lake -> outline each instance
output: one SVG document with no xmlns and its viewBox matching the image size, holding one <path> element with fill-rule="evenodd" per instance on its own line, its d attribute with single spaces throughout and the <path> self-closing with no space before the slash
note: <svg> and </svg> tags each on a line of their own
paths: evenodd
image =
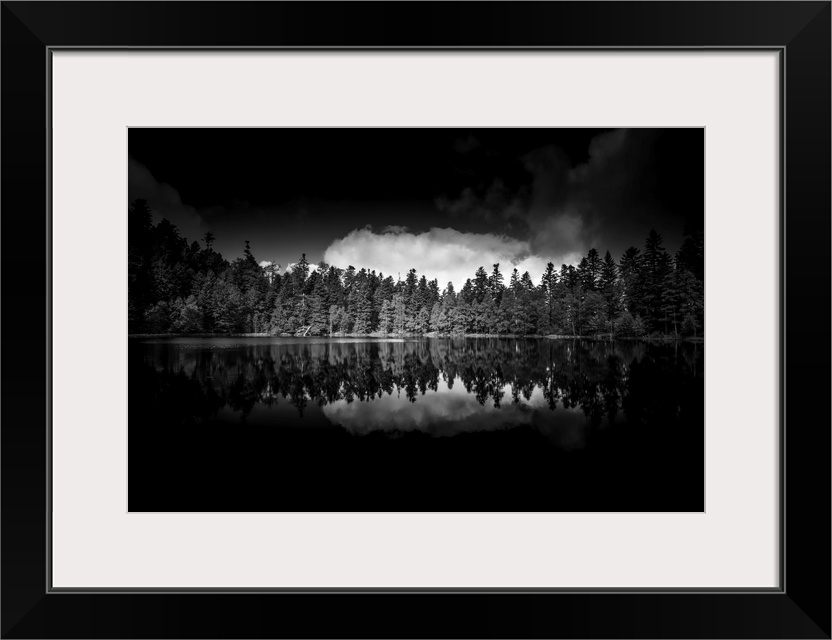
<svg viewBox="0 0 832 640">
<path fill-rule="evenodd" d="M 353 339 L 349 338 L 207 338 L 175 337 L 129 339 L 129 510 L 134 511 L 702 511 L 704 507 L 704 351 L 703 344 L 532 339 L 452 338 Z"/>
</svg>

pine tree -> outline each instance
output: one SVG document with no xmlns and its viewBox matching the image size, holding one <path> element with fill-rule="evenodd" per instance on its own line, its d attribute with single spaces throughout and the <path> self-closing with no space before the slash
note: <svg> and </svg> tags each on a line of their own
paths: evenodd
<svg viewBox="0 0 832 640">
<path fill-rule="evenodd" d="M 470 278 L 467 279 L 459 293 L 459 301 L 465 304 L 470 304 L 475 301 L 475 297 L 474 293 L 473 284 Z"/>
<path fill-rule="evenodd" d="M 475 273 L 474 284 L 474 293 L 476 303 L 481 303 L 489 289 L 488 275 L 482 266 L 480 266 Z"/>
<path fill-rule="evenodd" d="M 667 332 L 665 311 L 663 301 L 663 295 L 665 287 L 665 278 L 672 269 L 672 261 L 662 245 L 663 238 L 652 228 L 645 243 L 645 248 L 643 256 L 643 269 L 645 316 L 649 320 L 648 329 L 654 329 L 662 322 L 665 326 Z"/>
<path fill-rule="evenodd" d="M 428 284 L 425 276 L 422 275 L 417 285 L 416 296 L 417 306 L 419 310 L 430 306 L 431 302 L 429 292 Z"/>
<path fill-rule="evenodd" d="M 393 308 L 394 326 L 393 331 L 397 334 L 401 334 L 405 332 L 406 326 L 406 308 L 403 294 L 397 293 L 393 298 L 392 304 Z"/>
<path fill-rule="evenodd" d="M 428 289 L 426 302 L 426 306 L 432 309 L 433 305 L 440 300 L 440 295 L 438 281 L 436 278 L 428 282 Z"/>
<path fill-rule="evenodd" d="M 443 293 L 442 297 L 443 303 L 446 298 L 450 298 L 455 300 L 456 296 L 453 283 L 449 281 Z"/>
<path fill-rule="evenodd" d="M 644 310 L 643 291 L 642 257 L 640 254 L 640 250 L 634 247 L 629 247 L 619 261 L 620 282 L 622 287 L 622 300 L 624 309 L 635 315 Z"/>
<path fill-rule="evenodd" d="M 555 324 L 555 314 L 557 303 L 557 296 L 558 278 L 552 262 L 549 262 L 541 279 L 540 289 L 541 297 L 541 307 L 540 311 L 541 325 L 541 331 L 546 334 L 553 333 Z"/>
<path fill-rule="evenodd" d="M 293 266 L 292 273 L 296 283 L 299 288 L 303 288 L 309 275 L 309 265 L 304 252 L 297 264 Z"/>
<path fill-rule="evenodd" d="M 310 298 L 310 324 L 309 335 L 327 335 L 330 331 L 329 320 L 329 310 L 330 306 L 327 293 L 327 288 L 323 278 L 318 278 Z"/>
<path fill-rule="evenodd" d="M 378 331 L 387 334 L 393 333 L 395 321 L 395 310 L 392 301 L 387 299 L 384 299 L 381 306 Z"/>
<path fill-rule="evenodd" d="M 488 284 L 492 299 L 498 305 L 499 305 L 504 287 L 503 284 L 504 279 L 499 267 L 499 263 L 495 263 L 493 267 L 492 273 L 488 280 Z"/>
<path fill-rule="evenodd" d="M 366 269 L 362 268 L 358 273 L 353 284 L 349 297 L 349 309 L 354 320 L 354 326 L 353 330 L 355 333 L 366 334 L 370 333 L 374 330 L 372 319 L 373 312 L 371 278 Z"/>
<path fill-rule="evenodd" d="M 406 314 L 405 319 L 404 331 L 410 333 L 415 333 L 417 330 L 417 319 L 420 306 L 419 283 L 415 269 L 410 269 L 405 280 L 404 291 L 404 301 Z"/>
<path fill-rule="evenodd" d="M 520 279 L 519 274 L 517 268 L 514 268 L 510 279 L 510 289 L 516 294 L 519 288 L 520 284 Z"/>
<path fill-rule="evenodd" d="M 585 290 L 592 291 L 598 290 L 602 272 L 602 262 L 598 252 L 595 248 L 591 248 L 586 257 L 586 273 Z"/>
<path fill-rule="evenodd" d="M 702 231 L 693 231 L 686 227 L 684 234 L 684 239 L 681 246 L 676 255 L 676 260 L 677 268 L 690 271 L 699 281 L 704 281 L 704 235 Z"/>
<path fill-rule="evenodd" d="M 617 266 L 609 251 L 606 251 L 600 273 L 599 282 L 599 290 L 604 291 L 609 289 L 616 283 L 617 277 Z"/>
<path fill-rule="evenodd" d="M 519 318 L 521 311 L 520 304 L 517 295 L 517 287 L 511 287 L 504 293 L 501 307 L 502 311 L 497 323 L 499 333 L 509 334 L 512 333 L 518 333 L 519 322 Z"/>
<path fill-rule="evenodd" d="M 617 280 L 617 266 L 609 251 L 607 251 L 604 258 L 599 279 L 599 289 L 605 299 L 607 307 L 607 315 L 611 317 L 615 316 L 617 312 L 620 292 Z"/>
</svg>

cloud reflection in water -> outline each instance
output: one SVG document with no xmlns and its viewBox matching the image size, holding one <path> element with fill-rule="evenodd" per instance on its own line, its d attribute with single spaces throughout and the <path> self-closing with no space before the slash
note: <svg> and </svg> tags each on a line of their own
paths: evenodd
<svg viewBox="0 0 832 640">
<path fill-rule="evenodd" d="M 372 432 L 420 431 L 436 437 L 447 437 L 469 432 L 488 431 L 524 426 L 531 426 L 539 430 L 562 447 L 569 449 L 582 446 L 588 421 L 580 409 L 560 409 L 551 411 L 541 389 L 535 388 L 528 401 L 520 395 L 517 401 L 504 403 L 497 407 L 492 403 L 481 403 L 460 384 L 449 388 L 445 381 L 439 380 L 436 392 L 429 391 L 414 402 L 399 392 L 374 398 L 367 402 L 351 402 L 341 400 L 325 405 L 323 411 L 330 421 L 357 435 L 366 435 Z M 506 396 L 511 397 L 511 385 L 505 385 L 502 390 Z"/>
</svg>

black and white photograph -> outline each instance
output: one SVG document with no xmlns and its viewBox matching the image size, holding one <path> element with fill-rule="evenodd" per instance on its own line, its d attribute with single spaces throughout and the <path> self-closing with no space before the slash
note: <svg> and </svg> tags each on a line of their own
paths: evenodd
<svg viewBox="0 0 832 640">
<path fill-rule="evenodd" d="M 7 2 L 2 7 L 3 159 L 4 374 L 1 638 L 356 637 L 444 637 L 665 638 L 830 638 L 830 348 L 832 0 L 721 2 L 553 2 L 396 3 L 210 2 Z"/>
<path fill-rule="evenodd" d="M 702 512 L 705 485 L 704 128 L 129 128 L 128 133 L 128 509 L 140 512 Z"/>
</svg>

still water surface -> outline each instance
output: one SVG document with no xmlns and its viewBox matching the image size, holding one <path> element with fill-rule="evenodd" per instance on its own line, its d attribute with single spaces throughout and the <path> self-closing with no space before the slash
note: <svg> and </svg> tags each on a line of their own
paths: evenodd
<svg viewBox="0 0 832 640">
<path fill-rule="evenodd" d="M 696 511 L 704 509 L 703 345 L 532 339 L 403 339 L 199 338 L 130 339 L 129 364 L 129 510 L 152 511 Z"/>
</svg>

